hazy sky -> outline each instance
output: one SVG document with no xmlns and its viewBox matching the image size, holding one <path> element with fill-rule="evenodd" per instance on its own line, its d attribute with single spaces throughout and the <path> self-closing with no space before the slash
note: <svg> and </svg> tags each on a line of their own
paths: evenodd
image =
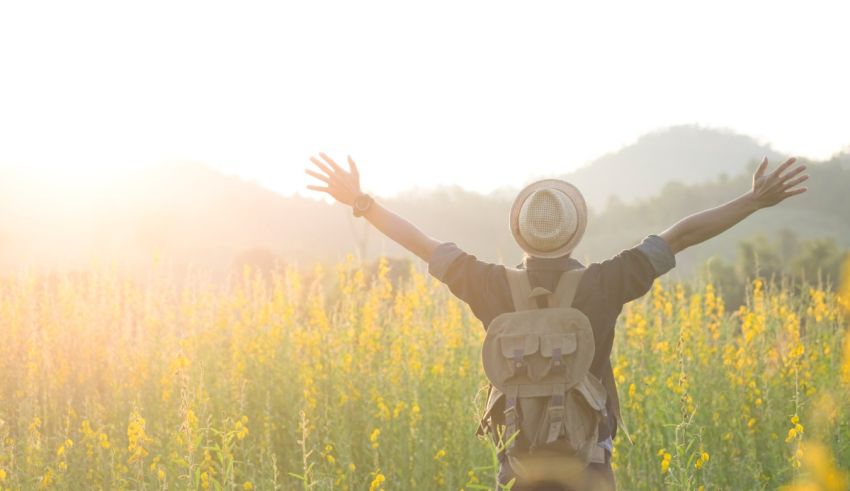
<svg viewBox="0 0 850 491">
<path fill-rule="evenodd" d="M 342 159 L 349 152 L 358 160 L 366 189 L 386 195 L 410 187 L 453 183 L 484 192 L 503 185 L 519 185 L 533 176 L 565 172 L 658 128 L 685 123 L 727 128 L 757 137 L 785 152 L 823 159 L 850 144 L 850 66 L 847 2 L 602 2 L 562 2 L 435 1 L 418 2 L 322 1 L 276 2 L 2 2 L 0 12 L 0 165 L 38 166 L 52 173 L 94 175 L 155 163 L 185 160 L 200 161 L 288 194 L 311 181 L 303 172 L 309 154 L 323 150 Z"/>
</svg>

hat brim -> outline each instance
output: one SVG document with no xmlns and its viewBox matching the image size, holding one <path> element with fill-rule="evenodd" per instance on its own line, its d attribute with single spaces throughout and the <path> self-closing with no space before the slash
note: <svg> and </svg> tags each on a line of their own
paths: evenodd
<svg viewBox="0 0 850 491">
<path fill-rule="evenodd" d="M 528 254 L 536 257 L 549 258 L 561 257 L 573 251 L 580 241 L 584 234 L 587 222 L 587 210 L 585 201 L 579 190 L 568 182 L 558 179 L 545 179 L 529 184 L 519 192 L 512 206 L 509 219 L 511 232 L 518 245 Z M 576 230 L 567 242 L 562 246 L 556 249 L 548 251 L 541 251 L 529 245 L 522 237 L 519 230 L 519 217 L 522 206 L 526 199 L 534 192 L 543 188 L 553 189 L 563 192 L 572 202 L 576 208 L 577 218 Z"/>
</svg>

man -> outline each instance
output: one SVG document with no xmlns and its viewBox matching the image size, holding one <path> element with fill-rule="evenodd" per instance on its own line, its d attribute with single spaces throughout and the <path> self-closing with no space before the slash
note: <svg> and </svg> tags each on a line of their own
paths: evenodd
<svg viewBox="0 0 850 491">
<path fill-rule="evenodd" d="M 572 483 L 576 489 L 614 489 L 614 478 L 610 463 L 612 441 L 617 429 L 619 408 L 610 359 L 616 320 L 624 304 L 645 294 L 655 279 L 675 267 L 675 254 L 721 233 L 760 209 L 773 206 L 792 196 L 804 193 L 808 189 L 799 185 L 809 177 L 803 173 L 805 166 L 795 165 L 796 159 L 788 159 L 771 172 L 767 172 L 768 162 L 765 156 L 754 174 L 751 189 L 730 202 L 686 217 L 657 235 L 650 235 L 640 244 L 605 261 L 584 266 L 569 255 L 582 237 L 586 223 L 586 207 L 579 191 L 564 181 L 549 179 L 533 183 L 519 193 L 511 210 L 510 227 L 515 239 L 526 254 L 521 267 L 527 271 L 531 288 L 541 287 L 553 292 L 563 272 L 584 268 L 571 305 L 588 316 L 593 331 L 595 350 L 590 372 L 601 381 L 608 396 L 606 403 L 609 417 L 599 424 L 599 457 L 589 465 L 582 483 Z M 305 172 L 323 182 L 324 186 L 309 185 L 309 189 L 327 193 L 343 204 L 352 206 L 355 215 L 364 217 L 383 233 L 428 263 L 429 273 L 446 284 L 456 296 L 467 303 L 485 326 L 500 314 L 515 310 L 505 266 L 483 262 L 463 251 L 451 242 L 441 242 L 429 237 L 408 221 L 385 208 L 360 189 L 359 171 L 350 156 L 348 172 L 321 152 L 321 159 L 310 157 L 318 169 Z M 503 485 L 518 475 L 503 454 L 498 480 Z M 519 481 L 513 489 L 563 489 L 563 487 L 545 487 Z"/>
</svg>

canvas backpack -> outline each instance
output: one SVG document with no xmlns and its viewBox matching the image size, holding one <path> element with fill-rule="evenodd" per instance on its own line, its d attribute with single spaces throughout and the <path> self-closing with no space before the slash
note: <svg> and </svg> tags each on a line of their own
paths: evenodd
<svg viewBox="0 0 850 491">
<path fill-rule="evenodd" d="M 488 326 L 482 350 L 482 357 L 485 373 L 491 384 L 486 410 L 478 434 L 492 433 L 512 463 L 534 454 L 564 456 L 583 465 L 596 460 L 601 449 L 597 444 L 599 422 L 606 417 L 606 391 L 600 381 L 589 372 L 595 349 L 593 332 L 587 315 L 572 307 L 573 298 L 584 270 L 574 270 L 563 273 L 554 292 L 539 287 L 532 289 L 525 270 L 505 268 L 516 311 L 500 314 Z M 545 297 L 544 308 L 538 305 L 538 297 Z"/>
</svg>

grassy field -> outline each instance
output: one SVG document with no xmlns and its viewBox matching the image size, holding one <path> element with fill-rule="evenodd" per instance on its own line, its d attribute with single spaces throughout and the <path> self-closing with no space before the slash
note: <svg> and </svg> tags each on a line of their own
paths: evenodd
<svg viewBox="0 0 850 491">
<path fill-rule="evenodd" d="M 108 271 L 42 278 L 21 275 L 0 280 L 0 489 L 319 489 L 323 490 L 488 489 L 494 481 L 494 449 L 474 435 L 487 387 L 478 356 L 483 334 L 479 321 L 439 283 L 415 270 L 400 285 L 389 282 L 386 261 L 372 275 L 350 260 L 331 270 L 316 269 L 307 279 L 291 271 L 270 277 L 248 273 L 224 286 L 194 275 L 178 279 L 153 271 L 146 282 L 134 282 Z M 747 306 L 728 313 L 711 284 L 670 284 L 658 281 L 650 294 L 628 306 L 621 319 L 613 358 L 625 419 L 633 444 L 618 436 L 614 458 L 619 489 L 811 489 L 846 490 L 850 453 L 850 338 L 847 334 L 849 299 L 817 288 L 794 288 L 755 280 L 750 287 Z"/>
</svg>

